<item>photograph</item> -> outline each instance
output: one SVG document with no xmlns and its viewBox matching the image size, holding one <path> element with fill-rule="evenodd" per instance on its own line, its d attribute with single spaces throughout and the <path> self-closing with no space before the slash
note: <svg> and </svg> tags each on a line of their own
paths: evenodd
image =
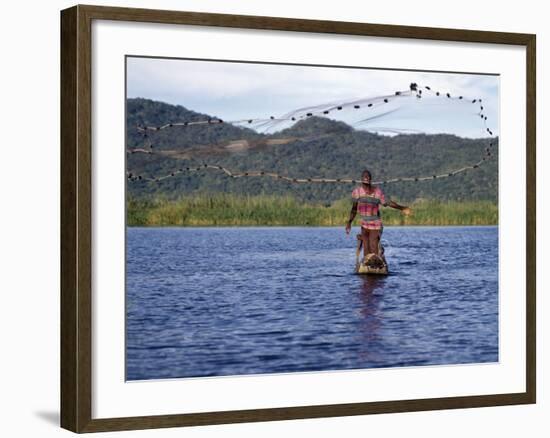
<svg viewBox="0 0 550 438">
<path fill-rule="evenodd" d="M 125 292 L 125 381 L 323 372 L 412 367 L 499 363 L 499 130 L 500 76 L 494 73 L 388 69 L 352 66 L 269 63 L 237 60 L 125 56 L 125 124 L 126 183 Z M 523 214 L 524 206 L 520 205 L 514 214 Z"/>
</svg>

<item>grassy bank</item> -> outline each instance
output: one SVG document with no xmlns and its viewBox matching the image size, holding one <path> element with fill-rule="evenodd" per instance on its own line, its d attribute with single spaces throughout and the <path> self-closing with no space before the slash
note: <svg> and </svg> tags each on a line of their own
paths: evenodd
<svg viewBox="0 0 550 438">
<path fill-rule="evenodd" d="M 202 195 L 186 197 L 173 201 L 159 199 L 153 200 L 142 200 L 130 199 L 127 203 L 127 225 L 132 226 L 269 226 L 302 225 L 321 226 L 334 226 L 346 224 L 351 204 L 350 200 L 341 200 L 328 205 L 303 203 L 291 197 L 270 196 Z M 383 208 L 382 214 L 385 225 L 496 225 L 498 221 L 498 205 L 488 201 L 456 202 L 423 201 L 412 203 L 413 215 L 406 217 L 394 209 Z"/>
</svg>

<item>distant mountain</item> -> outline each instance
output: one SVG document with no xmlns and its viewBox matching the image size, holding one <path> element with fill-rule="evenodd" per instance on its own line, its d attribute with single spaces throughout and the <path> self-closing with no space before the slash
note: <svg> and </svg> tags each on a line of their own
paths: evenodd
<svg viewBox="0 0 550 438">
<path fill-rule="evenodd" d="M 468 139 L 446 134 L 429 135 L 413 134 L 385 136 L 357 130 L 342 122 L 311 116 L 282 131 L 268 135 L 225 123 L 172 128 L 150 133 L 148 138 L 157 154 L 127 154 L 127 171 L 135 175 L 158 176 L 165 175 L 178 168 L 206 163 L 221 165 L 236 171 L 257 170 L 271 171 L 294 177 L 359 178 L 364 167 L 370 169 L 375 180 L 397 177 L 415 177 L 444 173 L 473 163 L 479 160 L 490 139 Z M 180 175 L 154 183 L 139 181 L 127 183 L 129 195 L 133 197 L 145 197 L 157 195 L 173 198 L 200 192 L 227 192 L 252 195 L 259 194 L 293 195 L 302 200 L 327 203 L 350 196 L 352 186 L 336 184 L 296 184 L 259 177 L 232 179 L 215 171 L 210 170 L 199 173 Z M 498 200 L 498 141 L 494 140 L 493 158 L 478 169 L 447 178 L 415 183 L 407 182 L 389 184 L 383 188 L 393 199 L 409 202 L 419 198 L 443 200 Z M 215 115 L 201 114 L 182 107 L 145 99 L 127 99 L 127 149 L 142 148 L 145 140 L 136 128 L 137 125 L 159 126 L 167 123 L 216 119 Z"/>
</svg>

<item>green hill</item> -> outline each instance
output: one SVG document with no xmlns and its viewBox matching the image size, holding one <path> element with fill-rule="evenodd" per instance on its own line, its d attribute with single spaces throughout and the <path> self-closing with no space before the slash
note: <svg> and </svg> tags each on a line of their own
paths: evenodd
<svg viewBox="0 0 550 438">
<path fill-rule="evenodd" d="M 135 175 L 160 176 L 182 167 L 199 165 L 204 163 L 221 165 L 236 171 L 258 170 L 271 171 L 295 177 L 358 178 L 363 168 L 370 168 L 375 180 L 397 177 L 416 177 L 443 173 L 472 164 L 480 159 L 490 139 L 468 139 L 446 134 L 431 135 L 417 134 L 386 136 L 357 130 L 343 123 L 324 118 L 311 117 L 277 133 L 266 135 L 228 124 L 218 124 L 170 128 L 149 134 L 149 138 L 158 154 L 127 154 L 127 171 Z M 349 197 L 352 186 L 341 184 L 296 184 L 259 177 L 232 179 L 215 171 L 206 171 L 199 173 L 178 175 L 159 182 L 128 181 L 129 198 L 142 199 L 161 196 L 170 199 L 199 194 L 273 195 L 292 196 L 302 201 L 330 204 L 339 199 Z M 494 140 L 493 159 L 478 169 L 447 178 L 415 183 L 407 182 L 389 184 L 383 189 L 392 199 L 405 202 L 421 199 L 444 201 L 498 201 L 498 141 Z M 217 116 L 197 113 L 182 107 L 140 98 L 127 100 L 127 149 L 144 147 L 144 140 L 136 125 L 160 126 L 166 123 L 203 120 Z"/>
</svg>

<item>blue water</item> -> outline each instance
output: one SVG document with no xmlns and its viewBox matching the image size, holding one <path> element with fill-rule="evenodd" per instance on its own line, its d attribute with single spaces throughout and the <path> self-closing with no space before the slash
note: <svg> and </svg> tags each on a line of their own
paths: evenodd
<svg viewBox="0 0 550 438">
<path fill-rule="evenodd" d="M 382 235 L 391 274 L 386 277 L 359 276 L 353 274 L 355 259 L 355 237 L 345 235 L 343 228 L 322 228 L 307 227 L 277 228 L 127 228 L 127 309 L 127 380 L 252 374 L 491 362 L 498 362 L 498 227 L 387 227 Z"/>
</svg>

